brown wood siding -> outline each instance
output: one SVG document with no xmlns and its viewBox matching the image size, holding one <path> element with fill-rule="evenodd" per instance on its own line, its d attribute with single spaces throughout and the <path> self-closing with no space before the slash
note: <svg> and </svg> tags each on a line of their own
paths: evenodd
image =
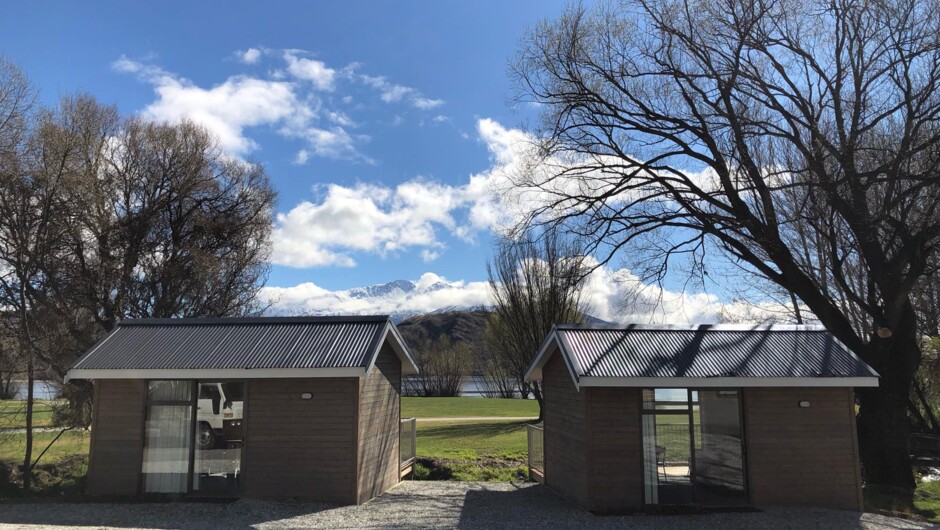
<svg viewBox="0 0 940 530">
<path fill-rule="evenodd" d="M 744 391 L 744 402 L 748 456 L 749 486 L 751 503 L 756 506 L 808 506 L 855 510 L 861 510 L 861 495 L 854 415 L 854 396 L 852 388 L 751 388 Z M 810 408 L 799 408 L 799 401 L 810 401 Z"/>
<path fill-rule="evenodd" d="M 390 346 L 386 343 L 380 352 L 371 373 L 360 381 L 359 414 L 358 472 L 358 504 L 363 503 L 383 493 L 400 481 L 400 454 L 399 450 L 401 371 L 401 362 Z"/>
<path fill-rule="evenodd" d="M 354 505 L 357 500 L 356 467 L 357 423 L 359 378 L 312 378 L 308 379 L 258 379 L 249 381 L 244 473 L 245 495 L 249 497 L 272 498 L 295 498 Z M 312 400 L 302 400 L 301 393 L 312 393 Z"/>
<path fill-rule="evenodd" d="M 643 508 L 643 482 L 641 416 L 641 390 L 636 388 L 590 388 L 581 390 L 588 393 L 588 416 L 590 428 L 590 472 L 589 476 L 590 510 L 598 513 L 635 511 Z"/>
<path fill-rule="evenodd" d="M 140 380 L 121 380 L 113 379 L 95 381 L 89 465 L 87 474 L 86 491 L 89 495 L 132 496 L 137 494 L 142 466 L 145 383 Z"/>
<path fill-rule="evenodd" d="M 556 348 L 543 368 L 545 479 L 545 484 L 557 493 L 583 507 L 590 508 L 588 474 L 588 455 L 589 437 L 587 417 L 588 413 L 587 397 L 585 392 L 578 392 L 561 355 Z"/>
</svg>

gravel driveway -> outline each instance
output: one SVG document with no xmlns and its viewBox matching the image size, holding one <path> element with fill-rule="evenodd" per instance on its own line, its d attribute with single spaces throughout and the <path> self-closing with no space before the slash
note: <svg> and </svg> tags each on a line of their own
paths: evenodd
<svg viewBox="0 0 940 530">
<path fill-rule="evenodd" d="M 920 529 L 934 526 L 870 514 L 814 509 L 777 509 L 764 512 L 732 513 L 686 516 L 658 516 L 640 515 L 617 517 L 593 516 L 562 500 L 541 486 L 529 484 L 446 482 L 404 482 L 387 494 L 363 506 L 338 508 L 322 504 L 244 500 L 231 503 L 140 503 L 118 504 L 92 503 L 20 503 L 0 504 L 0 529 L 25 528 L 89 528 L 219 529 L 240 528 L 274 529 L 293 528 L 462 528 L 467 529 L 510 528 L 514 529 L 535 528 L 542 530 L 561 528 L 708 528 L 724 530 L 760 528 L 779 529 Z"/>
</svg>

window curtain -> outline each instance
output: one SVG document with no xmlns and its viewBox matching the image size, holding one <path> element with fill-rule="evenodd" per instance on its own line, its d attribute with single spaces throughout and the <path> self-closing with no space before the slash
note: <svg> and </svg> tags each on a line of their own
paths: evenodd
<svg viewBox="0 0 940 530">
<path fill-rule="evenodd" d="M 155 405 L 149 407 L 149 413 L 146 425 L 146 434 L 143 463 L 143 483 L 145 492 L 156 493 L 185 493 L 187 489 L 187 481 L 189 462 L 192 406 L 185 405 Z"/>
</svg>

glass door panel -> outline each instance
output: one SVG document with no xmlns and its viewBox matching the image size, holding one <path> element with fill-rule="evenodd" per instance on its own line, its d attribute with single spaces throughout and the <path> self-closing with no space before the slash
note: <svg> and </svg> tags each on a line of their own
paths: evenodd
<svg viewBox="0 0 940 530">
<path fill-rule="evenodd" d="M 149 405 L 146 424 L 142 473 L 143 477 L 143 491 L 150 493 L 186 493 L 189 466 L 192 407 L 187 405 Z"/>
<path fill-rule="evenodd" d="M 739 392 L 732 390 L 698 390 L 700 414 L 695 417 L 696 430 L 701 441 L 695 448 L 694 454 L 695 470 L 695 497 L 697 503 L 715 505 L 733 505 L 746 503 L 746 493 L 744 481 L 742 428 L 741 430 Z"/>
<path fill-rule="evenodd" d="M 644 389 L 642 423 L 645 493 L 645 503 L 667 505 L 694 504 L 732 506 L 746 503 L 746 489 L 744 483 L 743 458 L 739 393 L 733 390 Z"/>
<path fill-rule="evenodd" d="M 213 495 L 236 494 L 240 487 L 241 464 L 244 424 L 243 416 L 245 384 L 240 382 L 202 382 L 198 384 L 196 420 L 194 431 L 193 481 L 192 486 L 194 492 Z"/>
<path fill-rule="evenodd" d="M 687 389 L 648 389 L 643 392 L 644 398 L 643 417 L 644 471 L 646 481 L 645 494 L 647 504 L 684 504 L 692 502 L 693 494 L 691 470 L 693 465 L 691 448 L 692 440 L 690 428 L 690 395 Z"/>
</svg>

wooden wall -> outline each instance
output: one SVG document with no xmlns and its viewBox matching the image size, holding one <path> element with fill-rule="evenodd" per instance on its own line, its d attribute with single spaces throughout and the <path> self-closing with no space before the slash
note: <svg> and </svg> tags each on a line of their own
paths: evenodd
<svg viewBox="0 0 940 530">
<path fill-rule="evenodd" d="M 751 503 L 756 506 L 809 506 L 840 509 L 861 510 L 862 504 L 853 392 L 852 388 L 751 388 L 743 390 L 748 454 L 749 486 Z M 810 408 L 799 408 L 799 401 L 810 401 Z"/>
<path fill-rule="evenodd" d="M 359 378 L 312 378 L 308 379 L 258 379 L 249 381 L 243 482 L 246 497 L 279 498 L 297 498 L 354 505 L 357 501 L 357 486 L 356 482 L 359 391 Z M 302 400 L 301 393 L 312 393 L 312 400 Z"/>
<path fill-rule="evenodd" d="M 89 495 L 130 496 L 137 494 L 142 467 L 145 384 L 142 380 L 99 380 L 94 383 L 94 405 L 92 419 L 92 433 L 86 484 L 86 491 Z"/>
<path fill-rule="evenodd" d="M 637 388 L 581 388 L 581 394 L 587 393 L 590 432 L 589 477 L 590 484 L 588 509 L 598 513 L 613 513 L 637 511 L 643 508 L 643 460 L 641 411 L 642 403 L 641 390 Z"/>
<path fill-rule="evenodd" d="M 387 342 L 383 347 L 370 374 L 360 381 L 359 411 L 358 472 L 358 493 L 357 502 L 361 504 L 383 493 L 400 482 L 400 455 L 399 451 L 400 433 L 401 362 Z"/>
<path fill-rule="evenodd" d="M 588 432 L 588 409 L 586 393 L 577 391 L 562 357 L 557 348 L 543 367 L 545 479 L 545 485 L 570 500 L 583 507 L 589 507 L 588 454 L 589 437 Z"/>
</svg>

